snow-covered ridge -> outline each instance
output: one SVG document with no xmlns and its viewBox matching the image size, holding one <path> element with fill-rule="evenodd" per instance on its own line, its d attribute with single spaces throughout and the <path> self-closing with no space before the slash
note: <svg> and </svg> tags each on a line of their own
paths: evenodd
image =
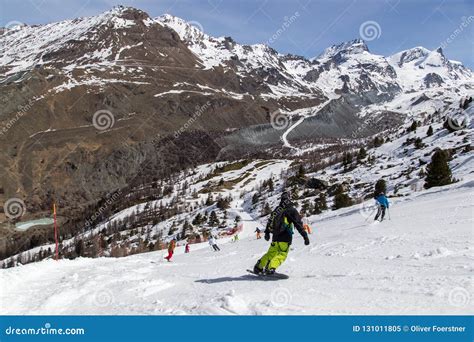
<svg viewBox="0 0 474 342">
<path fill-rule="evenodd" d="M 231 64 L 236 64 L 239 71 L 250 73 L 258 69 L 271 70 L 277 70 L 282 77 L 282 81 L 287 78 L 303 87 L 320 89 L 327 95 L 339 90 L 360 91 L 373 91 L 380 94 L 425 89 L 435 86 L 444 85 L 448 86 L 468 82 L 474 82 L 472 72 L 461 64 L 455 63 L 447 60 L 440 49 L 432 51 L 422 47 L 418 47 L 386 57 L 371 53 L 364 40 L 356 39 L 328 47 L 322 54 L 310 60 L 300 56 L 283 55 L 262 44 L 246 45 L 239 44 L 228 37 L 215 38 L 203 32 L 191 22 L 167 14 L 154 19 L 176 31 L 187 45 L 203 62 L 206 68 L 211 68 L 219 66 L 227 67 Z M 415 73 L 413 65 L 417 67 Z M 276 84 L 277 89 L 281 84 Z"/>
<path fill-rule="evenodd" d="M 422 47 L 415 47 L 415 48 L 399 52 L 387 58 L 388 61 L 397 72 L 400 85 L 407 91 L 417 90 L 439 86 L 452 86 L 460 85 L 465 83 L 474 84 L 473 74 L 472 71 L 456 61 L 450 61 L 445 57 L 441 48 L 431 51 Z"/>
<path fill-rule="evenodd" d="M 368 52 L 369 50 L 366 44 L 363 40 L 359 39 L 355 39 L 350 41 L 334 45 L 325 49 L 323 53 L 316 57 L 311 60 L 320 60 L 327 59 L 333 57 L 337 54 L 342 52 L 345 53 L 351 53 L 355 54 L 364 52 Z"/>
<path fill-rule="evenodd" d="M 176 31 L 182 40 L 187 43 L 188 47 L 203 60 L 206 69 L 225 64 L 225 62 L 236 59 L 245 63 L 254 68 L 262 67 L 271 65 L 277 67 L 279 63 L 278 54 L 272 49 L 264 44 L 244 45 L 238 44 L 228 37 L 212 37 L 201 31 L 202 28 L 198 27 L 198 23 L 188 22 L 180 18 L 167 14 L 155 18 L 156 21 Z"/>
<path fill-rule="evenodd" d="M 32 69 L 36 67 L 66 60 L 54 55 L 57 51 L 67 48 L 74 49 L 75 44 L 80 43 L 92 45 L 96 43 L 97 49 L 92 55 L 88 56 L 85 50 L 83 58 L 99 63 L 114 60 L 113 48 L 112 44 L 105 46 L 103 42 L 99 42 L 101 34 L 106 30 L 123 30 L 134 26 L 140 23 L 146 26 L 160 24 L 151 20 L 146 13 L 130 8 L 119 6 L 98 15 L 68 20 L 42 25 L 21 25 L 6 29 L 0 36 L 0 80 Z M 138 19 L 130 19 L 128 13 L 138 13 L 143 17 Z M 67 70 L 73 69 L 78 65 L 69 60 L 71 64 L 62 67 Z"/>
<path fill-rule="evenodd" d="M 8 29 L 0 35 L 0 79 L 21 80 L 21 74 L 38 66 L 50 65 L 69 74 L 78 67 L 97 68 L 119 64 L 122 58 L 121 52 L 128 49 L 128 45 L 119 46 L 116 40 L 110 41 L 102 36 L 105 31 L 126 37 L 127 30 L 140 26 L 148 28 L 154 25 L 164 26 L 175 31 L 192 52 L 203 62 L 195 68 L 213 69 L 220 66 L 226 69 L 233 69 L 242 80 L 248 77 L 257 77 L 263 80 L 270 90 L 266 97 L 280 98 L 286 96 L 318 97 L 321 92 L 328 97 L 341 93 L 366 94 L 371 102 L 392 99 L 397 93 L 446 86 L 452 87 L 473 82 L 473 72 L 457 62 L 447 60 L 440 49 L 430 51 L 422 47 L 417 47 L 386 57 L 371 53 L 365 42 L 357 39 L 328 47 L 321 55 L 310 60 L 300 56 L 284 55 L 263 44 L 244 45 L 236 42 L 231 37 L 213 37 L 205 33 L 199 23 L 186 20 L 167 14 L 152 19 L 145 12 L 132 8 L 119 6 L 98 15 L 36 26 L 20 26 Z M 146 54 L 147 44 L 135 45 L 134 50 L 141 50 Z M 67 57 L 67 50 L 76 51 L 74 56 Z M 93 48 L 84 50 L 84 46 Z"/>
</svg>

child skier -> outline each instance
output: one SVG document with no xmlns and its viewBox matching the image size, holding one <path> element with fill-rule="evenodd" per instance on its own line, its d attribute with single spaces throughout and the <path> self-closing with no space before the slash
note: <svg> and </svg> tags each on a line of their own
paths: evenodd
<svg viewBox="0 0 474 342">
<path fill-rule="evenodd" d="M 220 251 L 220 248 L 218 247 L 216 242 L 213 236 L 211 235 L 209 238 L 209 243 L 211 247 L 212 247 L 214 251 Z"/>
<path fill-rule="evenodd" d="M 384 193 L 379 193 L 375 198 L 376 202 L 377 200 L 378 208 L 377 213 L 374 219 L 375 221 L 379 219 L 380 216 L 380 221 L 384 221 L 383 220 L 385 216 L 385 212 L 389 207 L 389 202 L 387 198 Z"/>
<path fill-rule="evenodd" d="M 281 196 L 280 203 L 271 214 L 265 230 L 265 240 L 269 241 L 271 233 L 273 235 L 272 242 L 267 252 L 254 266 L 254 273 L 261 274 L 274 274 L 276 269 L 286 260 L 292 240 L 293 230 L 294 226 L 304 239 L 305 246 L 310 244 L 307 232 L 303 228 L 302 220 L 300 215 L 292 203 L 288 192 L 284 192 Z"/>
<path fill-rule="evenodd" d="M 170 262 L 174 252 L 174 250 L 176 246 L 176 240 L 174 239 L 172 239 L 169 244 L 168 247 L 168 256 L 164 258 L 168 261 L 169 262 Z"/>
<path fill-rule="evenodd" d="M 261 239 L 261 230 L 257 227 L 255 231 L 256 233 L 256 237 L 257 239 Z"/>
</svg>

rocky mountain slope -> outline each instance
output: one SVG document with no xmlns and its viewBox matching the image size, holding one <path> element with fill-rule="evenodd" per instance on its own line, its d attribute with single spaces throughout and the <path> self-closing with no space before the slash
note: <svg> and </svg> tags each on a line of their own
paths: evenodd
<svg viewBox="0 0 474 342">
<path fill-rule="evenodd" d="M 350 200 L 343 206 L 350 206 L 366 219 L 374 215 L 374 203 L 365 200 L 372 197 L 375 182 L 383 178 L 387 183 L 387 193 L 392 201 L 400 201 L 426 191 L 424 187 L 427 167 L 434 152 L 439 149 L 447 150 L 450 155 L 449 164 L 456 182 L 468 187 L 472 179 L 474 160 L 472 153 L 472 136 L 474 125 L 473 120 L 462 128 L 454 129 L 443 122 L 443 116 L 436 115 L 417 122 L 414 130 L 412 122 L 375 139 L 355 146 L 349 144 L 347 140 L 341 140 L 325 149 L 306 153 L 295 159 L 249 159 L 231 162 L 220 162 L 207 164 L 175 174 L 168 178 L 129 189 L 85 213 L 87 221 L 81 228 L 80 233 L 69 236 L 64 232 L 60 248 L 62 257 L 69 258 L 80 256 L 121 256 L 163 249 L 168 241 L 174 238 L 181 244 L 189 243 L 194 244 L 204 241 L 211 232 L 225 240 L 241 231 L 241 215 L 249 215 L 263 227 L 270 209 L 276 206 L 283 189 L 290 190 L 295 204 L 307 220 L 317 220 L 324 224 L 327 217 L 333 216 L 338 193 L 345 193 Z M 49 257 L 55 244 L 45 244 L 10 258 L 5 258 L 3 266 L 11 266 Z M 472 105 L 467 108 L 472 118 Z M 361 147 L 365 148 L 364 155 L 360 151 Z"/>
</svg>

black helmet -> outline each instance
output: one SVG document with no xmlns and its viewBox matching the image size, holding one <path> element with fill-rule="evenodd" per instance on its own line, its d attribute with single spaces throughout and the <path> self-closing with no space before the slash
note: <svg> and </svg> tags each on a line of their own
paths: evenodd
<svg viewBox="0 0 474 342">
<path fill-rule="evenodd" d="M 281 198 L 280 201 L 282 202 L 286 202 L 290 200 L 290 195 L 289 191 L 285 191 L 281 194 Z"/>
</svg>

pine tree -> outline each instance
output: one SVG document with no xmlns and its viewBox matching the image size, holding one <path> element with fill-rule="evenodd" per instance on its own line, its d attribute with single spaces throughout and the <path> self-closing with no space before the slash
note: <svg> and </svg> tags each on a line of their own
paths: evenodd
<svg viewBox="0 0 474 342">
<path fill-rule="evenodd" d="M 202 220 L 202 216 L 199 212 L 195 217 L 192 222 L 193 225 L 199 225 L 203 222 Z"/>
<path fill-rule="evenodd" d="M 413 121 L 411 125 L 408 129 L 407 131 L 410 132 L 416 132 L 416 130 L 418 126 L 417 122 L 415 121 Z"/>
<path fill-rule="evenodd" d="M 357 159 L 360 163 L 363 159 L 365 159 L 367 155 L 367 153 L 364 147 L 361 147 L 359 150 L 357 157 Z"/>
<path fill-rule="evenodd" d="M 209 225 L 213 227 L 219 224 L 219 220 L 215 211 L 211 211 L 208 222 Z"/>
<path fill-rule="evenodd" d="M 420 149 L 424 147 L 424 145 L 421 138 L 419 137 L 417 137 L 414 142 L 414 145 L 416 149 Z"/>
<path fill-rule="evenodd" d="M 274 191 L 274 183 L 272 178 L 269 178 L 268 183 L 267 183 L 269 191 L 272 192 Z"/>
<path fill-rule="evenodd" d="M 442 186 L 450 184 L 453 182 L 451 170 L 448 163 L 449 157 L 448 152 L 444 150 L 437 150 L 432 156 L 431 162 L 427 166 L 425 182 L 425 188 L 429 188 L 438 186 Z"/>
<path fill-rule="evenodd" d="M 304 164 L 300 164 L 298 169 L 297 176 L 297 177 L 301 179 L 305 178 L 305 175 L 306 171 L 303 165 Z"/>
<path fill-rule="evenodd" d="M 426 134 L 428 135 L 426 136 L 432 136 L 433 134 L 433 127 L 430 125 L 428 129 Z"/>
<path fill-rule="evenodd" d="M 212 205 L 213 203 L 214 205 L 214 200 L 212 195 L 213 194 L 209 193 L 205 204 L 208 206 Z"/>
<path fill-rule="evenodd" d="M 352 163 L 353 158 L 351 153 L 349 152 L 345 152 L 343 155 L 343 160 L 342 162 L 345 170 L 347 170 L 350 166 Z"/>
<path fill-rule="evenodd" d="M 230 204 L 227 199 L 221 197 L 217 200 L 217 204 L 216 205 L 218 209 L 224 210 L 230 207 Z"/>
<path fill-rule="evenodd" d="M 271 213 L 271 209 L 268 203 L 269 202 L 265 202 L 265 204 L 262 208 L 261 215 L 262 217 L 265 216 L 269 215 Z"/>
<path fill-rule="evenodd" d="M 315 214 L 319 214 L 328 209 L 326 195 L 323 191 L 319 195 L 319 197 L 315 199 L 315 201 L 313 213 Z"/>
<path fill-rule="evenodd" d="M 334 204 L 333 209 L 337 209 L 350 206 L 353 204 L 353 201 L 348 194 L 344 193 L 338 193 L 334 198 Z"/>
<path fill-rule="evenodd" d="M 183 226 L 182 230 L 181 239 L 185 239 L 188 235 L 189 236 L 192 231 L 192 227 L 189 223 L 188 220 L 185 220 Z"/>
<path fill-rule="evenodd" d="M 304 200 L 302 204 L 301 211 L 300 211 L 302 215 L 305 215 L 309 213 L 311 209 L 311 205 L 308 200 Z"/>
<path fill-rule="evenodd" d="M 384 142 L 383 138 L 376 136 L 378 137 L 375 137 L 373 141 L 373 145 L 374 147 L 378 147 L 382 145 Z"/>
</svg>

